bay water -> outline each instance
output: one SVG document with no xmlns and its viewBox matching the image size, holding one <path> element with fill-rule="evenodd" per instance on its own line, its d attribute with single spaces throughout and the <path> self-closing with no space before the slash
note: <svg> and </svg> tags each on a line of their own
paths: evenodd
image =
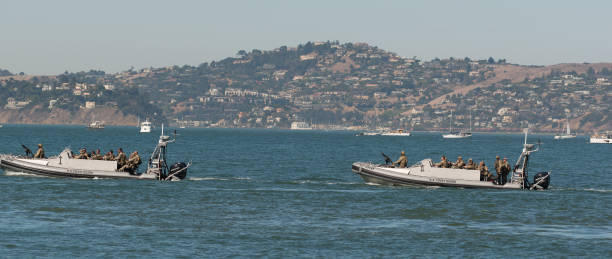
<svg viewBox="0 0 612 259">
<path fill-rule="evenodd" d="M 508 158 L 511 163 L 515 162 L 522 148 L 523 136 L 519 134 L 478 134 L 466 139 L 443 139 L 439 133 L 415 133 L 410 137 L 356 136 L 354 131 L 302 131 L 247 129 L 177 129 L 177 142 L 168 145 L 169 162 L 184 161 L 193 163 L 184 181 L 175 182 L 99 179 L 93 180 L 39 177 L 3 172 L 0 178 L 0 257 L 142 257 L 153 258 L 182 257 L 459 257 L 612 257 L 612 145 L 589 144 L 586 136 L 565 140 L 555 140 L 549 135 L 530 135 L 529 143 L 542 142 L 541 149 L 531 157 L 530 172 L 547 171 L 552 172 L 550 190 L 544 191 L 500 190 L 366 185 L 350 168 L 355 161 L 383 162 L 381 151 L 395 159 L 405 150 L 410 164 L 426 158 L 437 160 L 444 154 L 453 161 L 459 156 L 485 162 L 492 169 L 495 155 Z M 22 143 L 35 151 L 36 144 L 43 143 L 48 156 L 57 154 L 65 148 L 107 151 L 121 147 L 128 153 L 138 149 L 145 163 L 156 144 L 161 129 L 141 135 L 136 127 L 108 127 L 102 130 L 88 130 L 81 126 L 6 125 L 0 129 L 0 153 L 23 154 Z"/>
</svg>

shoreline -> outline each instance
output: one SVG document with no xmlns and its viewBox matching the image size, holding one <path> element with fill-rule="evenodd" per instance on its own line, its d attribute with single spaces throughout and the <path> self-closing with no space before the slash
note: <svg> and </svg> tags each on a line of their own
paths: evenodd
<svg viewBox="0 0 612 259">
<path fill-rule="evenodd" d="M 269 130 L 284 130 L 300 132 L 306 131 L 338 131 L 355 132 L 359 132 L 362 130 L 350 129 L 321 129 L 299 130 L 293 130 L 289 128 L 276 128 L 254 127 L 186 127 L 189 129 L 246 129 Z M 7 126 L 59 126 L 82 127 L 86 129 L 88 125 L 82 124 L 68 124 L 56 123 L 50 124 L 28 123 L 0 123 L 0 125 Z M 474 131 L 471 133 L 478 134 L 523 134 L 523 131 L 505 131 Z M 433 133 L 442 134 L 447 133 L 446 131 L 426 130 L 416 130 L 409 132 L 418 133 Z M 134 127 L 138 128 L 138 125 L 126 124 L 107 124 L 106 127 Z M 544 135 L 549 136 L 553 136 L 559 134 L 552 132 L 530 131 L 530 134 Z M 170 124 L 165 126 L 168 127 L 178 128 L 179 126 L 174 124 Z M 576 136 L 584 136 L 588 137 L 591 134 L 581 133 Z M 159 129 L 159 126 L 154 127 Z"/>
</svg>

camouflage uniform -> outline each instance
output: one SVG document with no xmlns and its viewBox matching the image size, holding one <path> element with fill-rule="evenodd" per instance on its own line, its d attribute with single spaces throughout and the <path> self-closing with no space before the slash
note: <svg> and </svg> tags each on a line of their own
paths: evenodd
<svg viewBox="0 0 612 259">
<path fill-rule="evenodd" d="M 119 149 L 118 151 L 118 155 L 116 156 L 114 160 L 117 161 L 117 168 L 119 169 L 123 167 L 126 163 L 126 156 L 122 149 Z"/>
<path fill-rule="evenodd" d="M 496 156 L 496 160 L 494 164 L 495 169 L 497 176 L 498 179 L 501 179 L 501 171 L 500 171 L 501 169 L 502 161 L 501 161 L 499 156 Z"/>
<path fill-rule="evenodd" d="M 87 153 L 86 150 L 87 149 L 82 149 L 79 151 L 79 155 L 78 155 L 73 158 L 78 159 L 87 159 L 89 158 Z"/>
<path fill-rule="evenodd" d="M 480 180 L 483 181 L 487 181 L 490 174 L 488 169 L 484 163 L 484 162 L 481 161 L 477 169 L 480 171 Z"/>
<path fill-rule="evenodd" d="M 44 150 L 42 144 L 38 144 L 38 149 L 35 155 L 34 154 L 34 158 L 45 158 L 45 155 Z"/>
<path fill-rule="evenodd" d="M 440 162 L 435 164 L 434 166 L 437 167 L 446 167 L 447 163 L 448 163 L 445 156 L 443 156 L 442 155 L 441 160 Z"/>
<path fill-rule="evenodd" d="M 506 158 L 504 158 L 500 168 L 501 176 L 501 184 L 505 184 L 507 181 L 507 177 L 511 169 L 510 165 L 508 163 Z"/>
<path fill-rule="evenodd" d="M 137 170 L 138 165 L 140 165 L 141 161 L 137 151 L 134 151 L 130 156 L 128 161 L 127 161 L 125 165 L 120 168 L 119 171 L 124 171 L 128 170 L 131 172 L 133 172 Z"/>
<path fill-rule="evenodd" d="M 459 156 L 457 162 L 452 165 L 452 169 L 453 168 L 463 169 L 465 165 L 465 163 L 463 161 L 461 156 Z"/>
<path fill-rule="evenodd" d="M 399 169 L 400 168 L 405 168 L 407 165 L 407 158 L 404 151 L 402 151 L 400 156 L 397 161 L 392 164 L 398 164 Z"/>
<path fill-rule="evenodd" d="M 465 165 L 464 169 L 467 169 L 472 170 L 476 169 L 476 166 L 472 159 L 469 159 L 467 164 Z"/>
</svg>

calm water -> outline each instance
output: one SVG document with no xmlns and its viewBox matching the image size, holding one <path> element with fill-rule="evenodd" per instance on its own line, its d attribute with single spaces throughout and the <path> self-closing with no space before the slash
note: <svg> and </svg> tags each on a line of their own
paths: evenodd
<svg viewBox="0 0 612 259">
<path fill-rule="evenodd" d="M 523 140 L 521 135 L 474 135 L 471 139 L 443 140 L 439 134 L 417 133 L 410 137 L 357 137 L 348 132 L 215 129 L 181 129 L 176 143 L 169 147 L 171 161 L 184 160 L 193 162 L 186 181 L 168 182 L 124 180 L 78 180 L 0 174 L 0 257 L 91 257 L 312 257 L 464 257 L 612 257 L 612 145 L 587 144 L 586 136 L 557 142 L 550 136 L 531 136 L 532 143 L 542 139 L 542 150 L 532 157 L 531 171 L 552 170 L 551 190 L 541 192 L 374 186 L 364 184 L 350 169 L 353 161 L 381 161 L 381 150 L 395 159 L 401 149 L 406 150 L 410 164 L 424 158 L 438 159 L 443 153 L 453 160 L 459 155 L 485 161 L 491 167 L 496 154 L 517 160 Z M 128 153 L 137 148 L 146 158 L 153 148 L 160 131 L 140 136 L 136 128 L 110 127 L 100 131 L 87 130 L 82 127 L 5 125 L 0 131 L 0 153 L 22 153 L 21 142 L 34 150 L 36 143 L 44 143 L 48 155 L 58 154 L 64 147 L 108 150 L 123 147 Z"/>
</svg>

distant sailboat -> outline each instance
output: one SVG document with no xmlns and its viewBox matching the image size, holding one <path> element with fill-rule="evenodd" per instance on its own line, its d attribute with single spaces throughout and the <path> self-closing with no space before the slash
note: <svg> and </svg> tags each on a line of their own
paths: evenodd
<svg viewBox="0 0 612 259">
<path fill-rule="evenodd" d="M 569 119 L 567 119 L 566 128 L 566 133 L 564 134 L 556 135 L 555 134 L 554 139 L 564 139 L 575 138 L 576 136 L 575 132 L 574 134 L 571 133 Z"/>
<path fill-rule="evenodd" d="M 463 131 L 459 132 L 455 131 L 455 133 L 452 128 L 452 124 L 453 124 L 452 120 L 453 118 L 452 111 L 451 109 L 450 128 L 449 133 L 445 134 L 442 135 L 443 138 L 466 138 L 471 137 L 472 133 L 471 132 L 471 115 L 470 118 L 470 131 L 468 132 Z"/>
</svg>

